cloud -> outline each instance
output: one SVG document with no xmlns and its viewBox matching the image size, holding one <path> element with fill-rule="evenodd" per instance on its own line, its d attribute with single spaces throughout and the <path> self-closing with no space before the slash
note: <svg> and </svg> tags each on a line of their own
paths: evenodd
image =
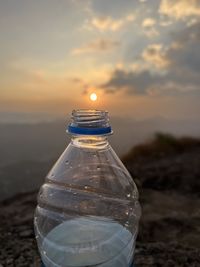
<svg viewBox="0 0 200 267">
<path fill-rule="evenodd" d="M 94 17 L 86 23 L 85 28 L 91 29 L 94 28 L 102 32 L 107 31 L 112 31 L 114 32 L 119 30 L 127 24 L 135 20 L 135 19 L 134 15 L 130 14 L 125 17 L 126 18 L 116 19 L 111 18 L 113 17 L 107 16 Z"/>
<path fill-rule="evenodd" d="M 200 21 L 199 23 L 193 24 L 190 26 L 177 33 L 173 33 L 172 36 L 174 40 L 170 48 L 168 49 L 167 56 L 174 66 L 178 67 L 182 69 L 186 69 L 187 71 L 195 73 L 199 73 L 200 69 L 200 55 L 199 51 L 200 43 Z"/>
<path fill-rule="evenodd" d="M 79 85 L 83 90 L 82 94 L 83 92 L 83 94 L 87 94 L 89 87 L 90 89 L 90 84 L 81 78 L 79 77 L 74 77 L 68 80 L 72 82 L 76 85 Z"/>
<path fill-rule="evenodd" d="M 72 52 L 73 55 L 77 55 L 84 54 L 100 52 L 106 52 L 115 48 L 119 46 L 120 44 L 120 42 L 119 41 L 115 41 L 110 39 L 99 39 L 91 42 L 82 46 L 82 47 L 74 49 Z"/>
<path fill-rule="evenodd" d="M 149 86 L 149 84 L 154 84 L 155 82 L 155 78 L 158 79 L 158 77 L 155 77 L 147 71 L 143 71 L 139 73 L 136 73 L 131 71 L 127 71 L 119 69 L 115 69 L 117 70 L 114 70 L 111 76 L 110 80 L 100 86 L 103 88 L 107 91 L 111 92 L 115 92 L 119 90 L 125 89 L 126 90 L 130 93 L 139 94 L 145 94 Z"/>
<path fill-rule="evenodd" d="M 164 48 L 162 44 L 150 44 L 142 53 L 141 57 L 145 62 L 140 64 L 150 63 L 149 68 L 145 70 L 143 69 L 138 71 L 134 70 L 116 69 L 112 72 L 109 80 L 100 86 L 108 92 L 115 92 L 119 90 L 124 90 L 130 94 L 167 94 L 171 95 L 176 94 L 181 94 L 200 93 L 200 77 L 199 73 L 200 69 L 200 56 L 199 52 L 200 42 L 200 23 L 198 23 L 172 34 L 173 40 L 170 46 Z M 159 70 L 165 69 L 164 73 Z"/>
<path fill-rule="evenodd" d="M 152 73 L 146 70 L 138 73 L 131 71 L 120 70 L 116 69 L 113 72 L 110 79 L 100 87 L 109 93 L 114 93 L 120 90 L 125 90 L 128 94 L 143 95 L 168 94 L 170 95 L 180 93 L 185 93 L 198 92 L 199 88 L 200 78 L 194 82 L 191 79 L 187 72 L 180 74 L 175 73 L 175 74 L 170 73 L 163 75 L 156 73 Z"/>
<path fill-rule="evenodd" d="M 142 56 L 142 58 L 147 62 L 151 63 L 152 66 L 158 69 L 164 69 L 168 67 L 170 63 L 170 62 L 166 55 L 166 51 L 164 50 L 162 45 L 160 44 L 154 44 L 147 46 L 147 48 L 143 51 Z"/>
<path fill-rule="evenodd" d="M 97 30 L 101 32 L 110 31 L 114 32 L 118 31 L 124 27 L 128 24 L 132 22 L 136 19 L 138 5 L 137 1 L 127 0 L 88 0 L 88 4 L 87 9 L 88 17 L 83 27 L 84 29 L 93 30 Z"/>
<path fill-rule="evenodd" d="M 156 29 L 155 27 L 156 25 L 156 20 L 152 18 L 147 18 L 143 20 L 142 25 L 143 30 L 146 36 L 150 38 L 154 37 L 159 35 L 159 33 Z"/>
<path fill-rule="evenodd" d="M 156 24 L 156 20 L 152 18 L 147 18 L 143 20 L 142 25 L 144 28 L 152 27 L 153 26 Z"/>
<path fill-rule="evenodd" d="M 200 1 L 198 0 L 162 0 L 160 5 L 159 12 L 164 15 L 174 18 L 178 20 L 180 19 L 182 20 L 188 17 L 193 16 L 200 16 Z"/>
<path fill-rule="evenodd" d="M 109 17 L 101 17 L 97 18 L 93 18 L 91 21 L 91 25 L 97 29 L 101 31 L 109 30 L 113 31 L 117 31 L 118 30 L 122 27 L 124 23 L 122 19 L 120 20 L 114 20 Z"/>
<path fill-rule="evenodd" d="M 124 17 L 126 17 L 130 12 L 130 10 L 134 10 L 139 7 L 137 6 L 139 5 L 138 1 L 128 0 L 94 0 L 90 1 L 90 9 L 98 16 L 108 16 L 117 19 Z"/>
<path fill-rule="evenodd" d="M 149 28 L 147 30 L 147 27 L 144 31 L 145 35 L 150 38 L 155 38 L 153 37 L 159 36 L 159 32 L 153 27 Z"/>
</svg>

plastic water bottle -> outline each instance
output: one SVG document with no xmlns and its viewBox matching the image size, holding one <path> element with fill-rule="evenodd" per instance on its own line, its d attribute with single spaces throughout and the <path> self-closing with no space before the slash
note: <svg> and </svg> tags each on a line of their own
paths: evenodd
<svg viewBox="0 0 200 267">
<path fill-rule="evenodd" d="M 107 138 L 112 132 L 109 122 L 108 113 L 104 111 L 92 110 L 78 110 L 72 112 L 72 119 L 67 131 L 72 135 L 71 142 L 46 177 L 45 184 L 41 187 L 38 197 L 38 205 L 36 209 L 34 223 L 37 242 L 43 263 L 47 267 L 132 267 L 135 244 L 138 230 L 138 224 L 141 212 L 138 200 L 138 192 L 135 183 L 122 163 L 109 144 Z"/>
</svg>

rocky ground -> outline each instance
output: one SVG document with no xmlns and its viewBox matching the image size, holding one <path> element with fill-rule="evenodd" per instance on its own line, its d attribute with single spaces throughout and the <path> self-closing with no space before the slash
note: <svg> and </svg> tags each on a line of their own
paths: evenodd
<svg viewBox="0 0 200 267">
<path fill-rule="evenodd" d="M 200 175 L 200 148 L 196 147 L 180 153 L 175 153 L 154 158 L 150 157 L 143 157 L 138 158 L 133 161 L 128 160 L 126 163 L 127 167 L 135 178 L 139 188 L 143 214 L 140 225 L 140 231 L 136 247 L 135 264 L 138 267 L 158 266 L 167 267 L 177 266 L 178 267 L 196 267 L 200 266 Z M 33 232 L 33 214 L 36 203 L 36 193 L 29 193 L 17 196 L 0 204 L 0 267 L 39 267 L 40 263 Z"/>
</svg>

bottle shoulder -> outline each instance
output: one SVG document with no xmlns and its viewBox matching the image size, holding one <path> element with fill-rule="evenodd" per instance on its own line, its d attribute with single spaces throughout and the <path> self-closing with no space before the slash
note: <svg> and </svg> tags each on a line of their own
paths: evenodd
<svg viewBox="0 0 200 267">
<path fill-rule="evenodd" d="M 99 150 L 89 149 L 82 150 L 76 148 L 70 144 L 48 174 L 45 183 L 41 188 L 38 197 L 38 210 L 39 214 L 45 217 L 47 215 L 60 221 L 82 216 L 97 216 L 111 218 L 130 228 L 130 231 L 133 231 L 133 225 L 137 225 L 141 212 L 138 200 L 138 191 L 130 175 L 120 160 L 114 152 L 111 147 Z"/>
<path fill-rule="evenodd" d="M 138 197 L 138 191 L 136 186 L 131 176 L 127 170 L 110 145 L 103 149 L 80 149 L 76 147 L 71 144 L 69 145 L 56 163 L 48 174 L 47 176 L 47 180 L 53 183 L 64 184 L 68 186 L 91 190 L 91 191 L 108 195 L 116 196 L 123 199 L 128 199 L 128 200 L 132 198 L 137 199 Z"/>
</svg>

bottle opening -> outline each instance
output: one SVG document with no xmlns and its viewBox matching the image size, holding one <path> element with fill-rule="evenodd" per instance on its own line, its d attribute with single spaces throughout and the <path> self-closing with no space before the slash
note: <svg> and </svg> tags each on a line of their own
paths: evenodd
<svg viewBox="0 0 200 267">
<path fill-rule="evenodd" d="M 71 122 L 68 127 L 68 132 L 73 134 L 82 135 L 107 135 L 112 133 L 112 130 L 109 121 L 108 111 L 96 110 L 89 110 L 83 109 L 81 110 L 73 110 L 72 113 Z"/>
</svg>

